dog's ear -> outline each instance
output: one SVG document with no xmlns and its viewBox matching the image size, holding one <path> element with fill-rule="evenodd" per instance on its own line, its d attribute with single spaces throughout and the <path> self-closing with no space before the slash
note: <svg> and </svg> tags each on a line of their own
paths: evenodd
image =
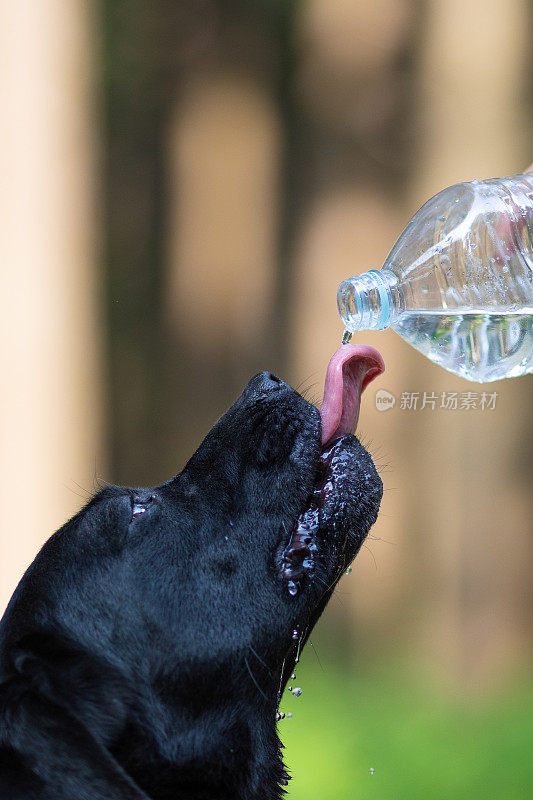
<svg viewBox="0 0 533 800">
<path fill-rule="evenodd" d="M 110 754 L 107 746 L 124 724 L 127 717 L 127 703 L 124 699 L 124 679 L 110 667 L 81 652 L 66 639 L 47 631 L 24 636 L 11 651 L 9 661 L 9 675 L 0 686 L 0 798 L 14 800 L 144 800 L 148 799 Z M 79 693 L 79 686 L 84 686 L 84 692 Z"/>
<path fill-rule="evenodd" d="M 21 676 L 13 676 L 0 685 L 0 797 L 6 800 L 114 800 L 149 800 L 148 796 L 135 784 L 108 752 L 74 714 L 43 696 Z"/>
<path fill-rule="evenodd" d="M 54 704 L 72 713 L 92 734 L 97 740 L 107 747 L 119 736 L 126 724 L 130 707 L 135 705 L 132 691 L 124 674 L 104 658 L 96 655 L 96 648 L 83 648 L 63 633 L 49 627 L 23 636 L 11 647 L 9 655 L 9 673 L 19 675 L 40 696 L 46 698 Z"/>
</svg>

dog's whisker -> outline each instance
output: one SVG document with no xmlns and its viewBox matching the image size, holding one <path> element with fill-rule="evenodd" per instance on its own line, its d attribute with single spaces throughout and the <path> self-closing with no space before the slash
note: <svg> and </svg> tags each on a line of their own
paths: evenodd
<svg viewBox="0 0 533 800">
<path fill-rule="evenodd" d="M 316 380 L 318 376 L 318 372 L 316 371 L 308 375 L 301 380 L 295 388 L 295 391 L 301 393 L 301 387 L 309 383 L 310 386 L 316 385 L 318 381 Z"/>
<path fill-rule="evenodd" d="M 319 383 L 315 381 L 306 385 L 303 389 L 299 392 L 301 396 L 307 399 L 307 397 L 308 393 L 316 388 L 318 384 Z"/>
<path fill-rule="evenodd" d="M 71 492 L 82 499 L 86 501 L 91 498 L 93 493 L 77 482 L 73 480 L 72 482 L 77 488 L 81 490 L 81 493 L 76 491 L 73 487 L 66 484 L 63 484 L 64 488 Z"/>
<path fill-rule="evenodd" d="M 324 672 L 324 668 L 320 659 L 316 646 L 309 640 L 309 643 L 313 650 L 317 659 L 319 665 L 322 671 Z"/>
<path fill-rule="evenodd" d="M 367 540 L 375 541 L 378 542 L 382 542 L 391 545 L 396 546 L 397 542 L 392 541 L 384 539 L 383 537 L 378 537 L 370 535 L 367 535 Z"/>
<path fill-rule="evenodd" d="M 374 565 L 376 571 L 378 571 L 378 568 L 376 559 L 371 549 L 365 544 L 363 544 L 363 546 L 370 554 L 372 558 Z"/>
<path fill-rule="evenodd" d="M 281 698 L 282 694 L 282 690 L 283 678 L 286 661 L 286 657 L 285 657 L 282 664 L 280 676 L 280 681 L 278 689 L 278 703 Z"/>
<path fill-rule="evenodd" d="M 244 659 L 245 663 L 251 678 L 256 687 L 264 698 L 267 700 L 269 699 L 257 681 L 251 669 L 246 656 L 245 654 Z"/>
<path fill-rule="evenodd" d="M 272 676 L 272 672 L 268 666 L 264 661 L 258 654 L 254 648 L 250 645 L 249 644 L 249 649 L 252 653 L 258 660 L 267 670 L 270 676 Z"/>
</svg>

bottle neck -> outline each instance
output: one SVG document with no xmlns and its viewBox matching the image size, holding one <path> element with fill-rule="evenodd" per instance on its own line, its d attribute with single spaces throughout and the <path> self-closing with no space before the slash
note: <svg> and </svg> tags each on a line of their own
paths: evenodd
<svg viewBox="0 0 533 800">
<path fill-rule="evenodd" d="M 352 332 L 363 330 L 383 330 L 393 325 L 402 309 L 402 297 L 397 276 L 389 269 L 370 270 L 359 276 L 355 276 L 344 281 L 340 284 L 337 297 L 339 313 L 347 329 Z"/>
</svg>

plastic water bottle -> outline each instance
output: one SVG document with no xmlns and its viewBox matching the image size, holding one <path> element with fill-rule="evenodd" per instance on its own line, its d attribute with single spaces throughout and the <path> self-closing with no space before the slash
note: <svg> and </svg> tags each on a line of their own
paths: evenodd
<svg viewBox="0 0 533 800">
<path fill-rule="evenodd" d="M 533 175 L 523 174 L 504 178 L 461 183 L 445 189 L 425 203 L 407 226 L 389 254 L 381 270 L 371 270 L 342 282 L 338 291 L 338 307 L 346 328 L 343 341 L 349 341 L 353 331 L 392 328 L 419 351 L 444 368 L 472 381 L 486 382 L 533 372 Z"/>
</svg>

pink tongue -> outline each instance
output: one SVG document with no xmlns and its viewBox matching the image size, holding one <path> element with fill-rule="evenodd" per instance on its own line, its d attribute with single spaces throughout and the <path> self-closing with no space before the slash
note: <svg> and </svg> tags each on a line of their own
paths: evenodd
<svg viewBox="0 0 533 800">
<path fill-rule="evenodd" d="M 322 423 L 322 444 L 326 444 L 332 438 L 351 433 L 355 430 L 359 414 L 361 393 L 372 380 L 384 371 L 385 367 L 382 357 L 374 348 L 366 345 L 342 345 L 331 358 L 327 369 L 323 400 L 320 411 Z"/>
</svg>

